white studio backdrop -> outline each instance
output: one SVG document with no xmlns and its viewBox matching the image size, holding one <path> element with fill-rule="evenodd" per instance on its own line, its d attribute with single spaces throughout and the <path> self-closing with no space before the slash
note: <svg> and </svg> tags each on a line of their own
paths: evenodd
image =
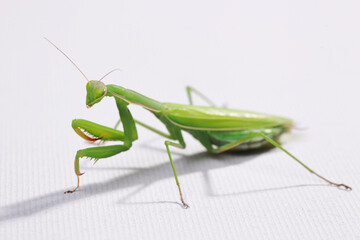
<svg viewBox="0 0 360 240">
<path fill-rule="evenodd" d="M 360 44 L 360 3 L 356 1 L 185 1 L 130 1 L 2 1 L 0 5 L 0 71 L 1 75 L 0 162 L 0 239 L 251 239 L 360 239 L 360 181 L 359 114 Z M 293 118 L 302 131 L 295 130 L 281 139 L 283 146 L 319 173 L 330 179 L 350 185 L 354 191 L 348 192 L 334 188 L 312 175 L 278 149 L 272 149 L 257 153 L 210 155 L 189 134 L 183 134 L 188 147 L 184 150 L 172 149 L 175 164 L 189 209 L 180 208 L 178 193 L 164 144 L 164 139 L 139 127 L 139 139 L 129 151 L 108 159 L 101 160 L 95 165 L 85 159 L 81 161 L 81 169 L 87 173 L 81 177 L 81 189 L 73 195 L 62 194 L 76 185 L 73 163 L 76 150 L 90 146 L 75 134 L 71 127 L 71 119 L 82 118 L 112 127 L 119 117 L 113 99 L 106 99 L 89 111 L 85 106 L 85 78 L 54 48 L 42 38 L 49 38 L 71 57 L 90 79 L 97 79 L 113 68 L 121 68 L 103 81 L 121 85 L 163 102 L 187 103 L 185 86 L 190 85 L 198 89 L 219 105 L 274 114 Z M 165 129 L 151 114 L 136 106 L 130 106 L 134 117 L 160 129 Z M 194 103 L 205 104 L 198 97 Z"/>
</svg>

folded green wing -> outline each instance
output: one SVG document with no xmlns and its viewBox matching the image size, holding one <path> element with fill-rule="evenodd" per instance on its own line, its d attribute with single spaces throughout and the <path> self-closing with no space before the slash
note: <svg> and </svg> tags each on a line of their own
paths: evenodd
<svg viewBox="0 0 360 240">
<path fill-rule="evenodd" d="M 187 105 L 168 103 L 164 103 L 163 113 L 167 116 L 167 118 L 175 124 L 183 128 L 205 130 L 237 130 L 259 128 L 263 128 L 283 125 L 284 127 L 290 127 L 292 121 L 286 118 L 259 113 L 239 110 L 222 108 Z"/>
</svg>

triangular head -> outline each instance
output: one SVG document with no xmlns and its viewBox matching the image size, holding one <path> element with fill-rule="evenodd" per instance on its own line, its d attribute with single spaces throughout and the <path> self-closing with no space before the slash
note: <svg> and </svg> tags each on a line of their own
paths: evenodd
<svg viewBox="0 0 360 240">
<path fill-rule="evenodd" d="M 87 83 L 86 88 L 87 93 L 86 100 L 86 106 L 89 108 L 93 106 L 95 104 L 99 102 L 106 96 L 107 90 L 106 85 L 103 83 L 99 81 L 92 80 Z"/>
</svg>

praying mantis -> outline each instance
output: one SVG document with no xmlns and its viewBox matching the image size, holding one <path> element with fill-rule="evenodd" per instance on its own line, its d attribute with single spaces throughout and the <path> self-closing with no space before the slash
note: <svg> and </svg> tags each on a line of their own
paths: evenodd
<svg viewBox="0 0 360 240">
<path fill-rule="evenodd" d="M 216 154 L 228 151 L 243 151 L 262 148 L 267 145 L 271 145 L 281 150 L 300 164 L 311 173 L 332 185 L 350 190 L 349 186 L 333 182 L 325 178 L 314 171 L 280 145 L 277 140 L 281 135 L 289 131 L 293 126 L 292 120 L 287 118 L 254 112 L 232 109 L 215 107 L 211 100 L 195 89 L 190 87 L 186 88 L 190 105 L 159 102 L 132 90 L 116 85 L 110 84 L 106 85 L 101 81 L 115 70 L 111 71 L 98 80 L 89 80 L 76 64 L 60 49 L 49 40 L 45 38 L 71 62 L 87 80 L 86 89 L 87 93 L 86 100 L 86 105 L 89 109 L 106 97 L 114 98 L 120 117 L 123 127 L 123 131 L 108 127 L 83 119 L 74 119 L 71 126 L 79 136 L 90 142 L 103 141 L 119 141 L 123 144 L 94 147 L 78 150 L 75 157 L 74 167 L 77 178 L 77 186 L 72 190 L 67 191 L 64 193 L 74 193 L 79 187 L 81 174 L 79 163 L 80 158 L 87 157 L 92 159 L 96 162 L 100 159 L 108 158 L 130 149 L 138 137 L 136 125 L 141 125 L 149 130 L 166 138 L 164 142 L 182 203 L 185 208 L 190 207 L 184 200 L 169 146 L 183 149 L 187 146 L 182 135 L 182 131 L 188 132 L 204 146 L 207 151 Z M 140 121 L 134 119 L 128 108 L 129 104 L 138 105 L 149 111 L 165 125 L 168 133 L 160 131 Z M 204 99 L 211 106 L 193 106 L 192 96 L 193 92 Z"/>
</svg>

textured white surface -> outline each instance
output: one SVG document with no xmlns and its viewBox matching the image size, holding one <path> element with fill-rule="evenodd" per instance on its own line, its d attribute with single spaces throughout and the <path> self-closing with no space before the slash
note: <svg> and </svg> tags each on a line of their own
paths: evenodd
<svg viewBox="0 0 360 240">
<path fill-rule="evenodd" d="M 96 3 L 85 1 L 4 1 L 0 7 L 1 28 L 0 49 L 1 97 L 0 180 L 0 239 L 255 239 L 360 239 L 360 158 L 359 141 L 360 129 L 359 96 L 360 62 L 359 1 L 302 1 L 291 4 L 287 1 L 138 1 L 103 1 Z M 72 118 L 83 118 L 113 127 L 118 117 L 113 100 L 107 99 L 90 110 L 85 108 L 85 81 L 72 65 L 44 40 L 45 35 L 67 52 L 90 78 L 97 79 L 112 68 L 119 67 L 123 70 L 110 76 L 104 82 L 119 84 L 161 101 L 187 103 L 184 86 L 192 85 L 220 104 L 232 107 L 282 115 L 293 118 L 306 131 L 296 131 L 281 138 L 283 146 L 318 172 L 333 180 L 349 184 L 355 190 L 347 192 L 329 186 L 309 173 L 279 150 L 273 149 L 259 153 L 210 155 L 186 133 L 187 150 L 172 150 L 185 198 L 191 207 L 187 210 L 180 208 L 177 190 L 162 138 L 139 127 L 140 138 L 129 152 L 98 162 L 94 167 L 88 160 L 82 160 L 81 165 L 86 174 L 81 177 L 81 190 L 72 195 L 64 195 L 63 191 L 73 187 L 77 181 L 72 168 L 76 150 L 89 146 L 74 133 L 70 125 Z M 130 108 L 135 117 L 163 130 L 161 124 L 143 109 L 135 106 Z"/>
</svg>

